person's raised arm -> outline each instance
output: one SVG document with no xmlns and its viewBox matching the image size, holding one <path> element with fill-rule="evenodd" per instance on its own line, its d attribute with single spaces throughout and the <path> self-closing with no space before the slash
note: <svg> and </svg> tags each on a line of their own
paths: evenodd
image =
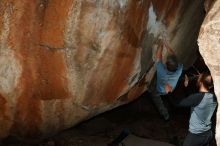
<svg viewBox="0 0 220 146">
<path fill-rule="evenodd" d="M 186 107 L 195 106 L 199 104 L 203 98 L 204 94 L 205 93 L 199 93 L 193 94 L 189 96 L 188 97 L 178 101 L 178 100 L 175 99 L 175 97 L 173 97 L 171 93 L 168 95 L 168 98 L 174 106 L 181 107 Z"/>
<path fill-rule="evenodd" d="M 161 40 L 157 49 L 156 54 L 156 60 L 159 61 L 157 62 L 162 61 L 162 57 L 163 47 L 163 41 Z"/>
<path fill-rule="evenodd" d="M 164 44 L 166 49 L 167 49 L 168 54 L 172 55 L 176 55 L 174 51 L 172 49 L 168 44 L 167 41 L 163 40 L 163 44 Z"/>
<path fill-rule="evenodd" d="M 167 52 L 171 55 L 176 55 L 175 52 L 170 48 L 172 47 L 166 46 L 167 50 Z"/>
</svg>

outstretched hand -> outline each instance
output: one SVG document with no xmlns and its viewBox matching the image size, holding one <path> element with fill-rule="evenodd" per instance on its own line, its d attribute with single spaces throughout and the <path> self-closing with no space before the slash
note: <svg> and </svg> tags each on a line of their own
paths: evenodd
<svg viewBox="0 0 220 146">
<path fill-rule="evenodd" d="M 161 39 L 160 38 L 159 43 L 156 53 L 156 57 L 157 61 L 161 61 L 162 59 L 163 45 L 163 40 Z"/>
<path fill-rule="evenodd" d="M 184 86 L 187 87 L 189 82 L 189 79 L 187 75 L 185 73 L 184 82 Z"/>
</svg>

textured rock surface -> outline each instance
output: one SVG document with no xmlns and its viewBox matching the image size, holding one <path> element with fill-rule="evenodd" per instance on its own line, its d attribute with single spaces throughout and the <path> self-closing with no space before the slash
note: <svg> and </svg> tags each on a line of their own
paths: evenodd
<svg viewBox="0 0 220 146">
<path fill-rule="evenodd" d="M 203 1 L 192 1 L 188 0 L 184 1 L 174 0 L 161 1 L 155 0 L 102 0 L 98 1 L 94 0 L 0 0 L 0 138 L 8 136 L 9 134 L 21 137 L 38 138 L 51 134 L 70 127 L 86 119 L 135 99 L 148 87 L 141 82 L 145 79 L 149 81 L 153 72 L 147 73 L 152 66 L 152 49 L 153 43 L 157 41 L 162 32 L 166 32 L 169 43 L 174 48 L 182 62 L 186 65 L 191 64 L 195 56 L 197 34 L 204 14 L 203 5 Z M 146 72 L 149 76 L 143 78 Z"/>
<path fill-rule="evenodd" d="M 206 63 L 210 70 L 214 80 L 215 92 L 217 96 L 219 102 L 220 92 L 220 10 L 220 1 L 218 0 L 214 3 L 214 5 L 210 10 L 207 15 L 202 25 L 200 32 L 199 39 L 198 39 L 200 51 Z M 220 110 L 218 105 L 217 116 L 216 133 L 216 137 L 217 145 L 219 146 L 220 144 Z"/>
</svg>

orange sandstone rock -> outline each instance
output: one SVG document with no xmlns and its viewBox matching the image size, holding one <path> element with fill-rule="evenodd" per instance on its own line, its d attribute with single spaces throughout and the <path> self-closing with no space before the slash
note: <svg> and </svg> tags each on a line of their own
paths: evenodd
<svg viewBox="0 0 220 146">
<path fill-rule="evenodd" d="M 150 82 L 154 71 L 147 72 L 153 67 L 152 50 L 153 45 L 163 33 L 166 33 L 169 44 L 177 53 L 180 59 L 186 66 L 191 64 L 195 58 L 196 40 L 199 27 L 203 19 L 203 3 L 200 1 L 185 1 L 171 0 L 162 2 L 157 0 L 102 0 L 98 1 L 92 0 L 55 0 L 51 1 L 47 0 L 1 0 L 0 3 L 0 137 L 3 138 L 9 135 L 13 135 L 26 138 L 41 138 L 73 126 L 78 123 L 93 116 L 134 100 L 147 89 L 147 84 L 143 84 L 144 80 Z M 152 76 L 144 78 L 145 74 Z"/>
</svg>

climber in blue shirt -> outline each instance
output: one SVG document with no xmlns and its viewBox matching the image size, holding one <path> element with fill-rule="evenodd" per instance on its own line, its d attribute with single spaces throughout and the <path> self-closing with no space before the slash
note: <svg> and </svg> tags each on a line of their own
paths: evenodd
<svg viewBox="0 0 220 146">
<path fill-rule="evenodd" d="M 169 119 L 169 114 L 167 108 L 165 107 L 161 98 L 161 95 L 165 95 L 168 93 L 165 89 L 165 86 L 168 85 L 172 91 L 174 90 L 176 86 L 183 69 L 183 65 L 179 63 L 178 62 L 177 58 L 174 52 L 167 44 L 164 40 L 161 40 L 156 52 L 156 90 L 152 91 L 152 95 L 151 97 L 153 101 L 159 112 L 164 119 L 167 120 Z M 163 53 L 163 48 L 166 48 L 168 53 L 167 59 L 165 65 L 162 60 L 163 60 L 162 51 Z"/>
</svg>

